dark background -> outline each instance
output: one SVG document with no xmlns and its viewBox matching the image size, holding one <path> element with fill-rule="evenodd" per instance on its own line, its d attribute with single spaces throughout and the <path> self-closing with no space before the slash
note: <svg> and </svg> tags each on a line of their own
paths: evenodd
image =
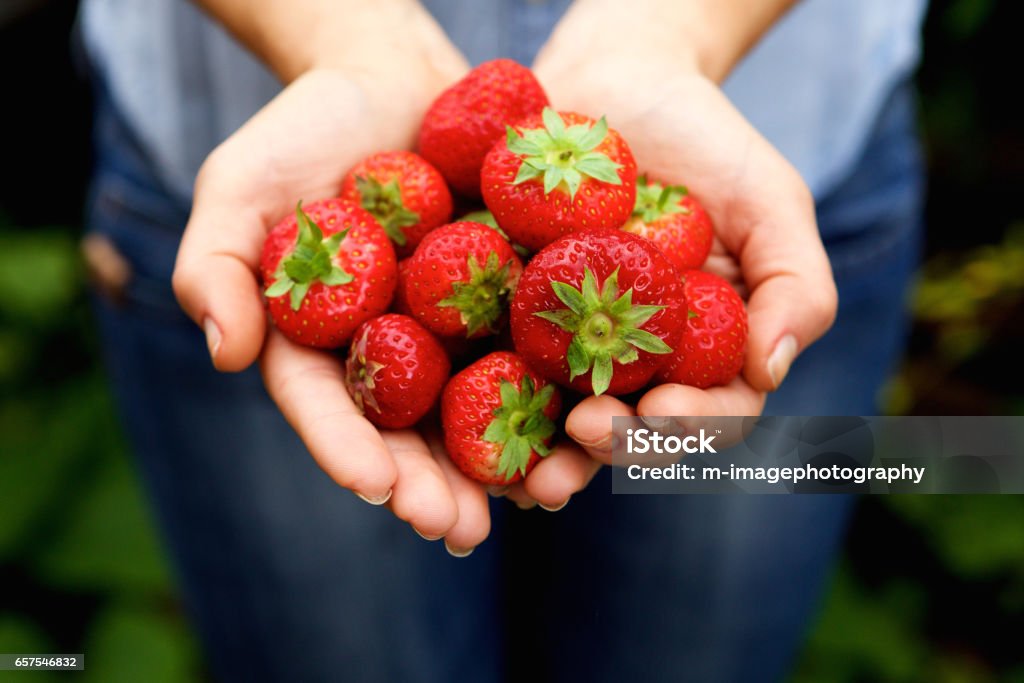
<svg viewBox="0 0 1024 683">
<path fill-rule="evenodd" d="M 182 613 L 129 458 L 101 369 L 77 246 L 89 159 L 89 95 L 74 69 L 70 33 L 77 3 L 61 0 L 5 0 L 0 7 L 0 66 L 5 92 L 0 130 L 4 162 L 0 187 L 0 652 L 86 652 L 89 659 L 83 680 L 187 681 L 206 675 L 201 655 Z M 896 414 L 1021 414 L 1024 410 L 1020 353 L 1024 337 L 1024 111 L 1019 94 L 1021 59 L 1015 48 L 1021 21 L 1020 3 L 989 0 L 933 1 L 925 29 L 925 56 L 919 75 L 922 127 L 929 163 L 927 260 L 912 298 L 916 327 L 904 366 L 885 389 L 885 405 Z M 844 554 L 792 679 L 801 683 L 839 681 L 1024 682 L 1024 500 L 1020 497 L 895 496 L 862 500 Z"/>
</svg>

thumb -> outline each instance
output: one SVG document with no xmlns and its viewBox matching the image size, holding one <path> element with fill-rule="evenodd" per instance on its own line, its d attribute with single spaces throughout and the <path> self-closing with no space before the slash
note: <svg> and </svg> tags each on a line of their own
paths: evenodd
<svg viewBox="0 0 1024 683">
<path fill-rule="evenodd" d="M 835 285 L 825 260 L 826 269 L 816 268 L 808 271 L 780 273 L 764 279 L 752 290 L 748 305 L 749 336 L 744 375 L 750 385 L 761 391 L 773 391 L 781 385 L 797 355 L 826 332 L 834 322 L 837 306 L 837 295 Z"/>
<path fill-rule="evenodd" d="M 255 361 L 262 347 L 266 330 L 266 318 L 259 284 L 255 272 L 265 232 L 258 214 L 234 210 L 229 206 L 219 207 L 196 201 L 179 250 L 172 279 L 173 288 L 179 303 L 192 320 L 203 328 L 213 364 L 218 370 L 232 372 L 244 370 Z"/>
</svg>

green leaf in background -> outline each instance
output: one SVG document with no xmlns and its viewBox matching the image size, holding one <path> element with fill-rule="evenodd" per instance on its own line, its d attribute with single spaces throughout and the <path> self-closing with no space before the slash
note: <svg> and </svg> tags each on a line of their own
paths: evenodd
<svg viewBox="0 0 1024 683">
<path fill-rule="evenodd" d="M 67 229 L 37 229 L 30 232 L 0 232 L 0 290 L 4 293 L 0 300 L 0 313 L 19 321 L 37 326 L 58 322 L 69 306 L 82 285 L 81 270 L 77 246 L 73 236 Z"/>
<path fill-rule="evenodd" d="M 921 671 L 928 660 L 927 645 L 922 636 L 921 629 L 925 598 L 919 587 L 903 582 L 891 582 L 881 591 L 868 591 L 861 587 L 846 569 L 840 569 L 835 577 L 825 606 L 794 676 L 790 680 L 794 683 L 815 683 L 867 681 L 885 681 L 891 683 L 917 683 L 923 680 Z"/>
<path fill-rule="evenodd" d="M 151 608 L 125 603 L 114 603 L 102 610 L 91 625 L 84 644 L 86 668 L 82 683 L 106 683 L 114 681 L 144 681 L 148 683 L 188 683 L 197 680 L 199 656 L 193 641 L 180 622 L 168 619 L 164 614 Z"/>
<path fill-rule="evenodd" d="M 0 458 L 0 498 L 3 502 L 3 513 L 0 517 L 0 559 L 4 559 L 23 549 L 22 544 L 33 542 L 32 536 L 42 533 L 46 515 L 63 517 L 62 508 L 76 492 L 75 485 L 84 461 L 104 455 L 124 454 L 117 437 L 118 431 L 104 381 L 97 374 L 83 379 L 67 382 L 56 395 L 45 392 L 23 395 L 0 402 L 0 433 L 3 437 L 4 457 Z"/>
<path fill-rule="evenodd" d="M 934 551 L 953 572 L 963 578 L 973 580 L 989 578 L 1008 573 L 1015 573 L 1024 581 L 1024 523 L 1024 498 L 1017 496 L 979 496 L 889 496 L 884 499 L 886 504 L 925 535 Z"/>
<path fill-rule="evenodd" d="M 0 653 L 33 654 L 55 654 L 53 643 L 37 624 L 22 616 L 10 613 L 1 613 L 0 618 Z M 51 672 L 33 672 L 27 676 L 31 677 L 31 683 L 46 683 L 59 680 L 62 674 Z M 26 679 L 26 673 L 22 672 L 0 672 L 0 682 L 10 681 L 24 683 Z"/>
<path fill-rule="evenodd" d="M 0 326 L 0 387 L 13 382 L 22 376 L 28 366 L 33 354 L 32 342 L 29 336 L 12 329 L 5 329 Z"/>
<path fill-rule="evenodd" d="M 127 592 L 168 592 L 170 581 L 156 537 L 133 470 L 125 457 L 104 458 L 94 475 L 83 480 L 79 498 L 69 505 L 62 516 L 63 525 L 36 554 L 33 563 L 38 575 L 45 581 L 56 586 L 81 590 L 103 590 Z"/>
<path fill-rule="evenodd" d="M 972 38 L 988 21 L 995 4 L 995 0 L 954 0 L 947 8 L 943 16 L 943 24 L 945 29 L 954 39 L 962 41 Z"/>
</svg>

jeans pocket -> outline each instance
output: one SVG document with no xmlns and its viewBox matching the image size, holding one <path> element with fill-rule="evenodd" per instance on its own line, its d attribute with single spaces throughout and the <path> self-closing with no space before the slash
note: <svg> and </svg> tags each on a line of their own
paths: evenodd
<svg viewBox="0 0 1024 683">
<path fill-rule="evenodd" d="M 86 220 L 88 234 L 101 236 L 128 266 L 129 274 L 115 299 L 123 307 L 129 307 L 145 315 L 171 322 L 190 322 L 176 302 L 171 285 L 174 262 L 189 210 L 167 196 L 137 185 L 122 176 L 111 173 L 101 173 L 93 180 Z"/>
</svg>

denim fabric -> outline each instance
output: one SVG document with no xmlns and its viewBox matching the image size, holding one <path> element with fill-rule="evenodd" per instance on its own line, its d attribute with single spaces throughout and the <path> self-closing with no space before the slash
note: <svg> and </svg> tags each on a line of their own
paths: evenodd
<svg viewBox="0 0 1024 683">
<path fill-rule="evenodd" d="M 88 215 L 91 230 L 107 235 L 134 266 L 135 276 L 120 306 L 98 297 L 96 305 L 116 394 L 188 606 L 217 677 L 226 681 L 478 681 L 521 680 L 608 680 L 772 681 L 782 677 L 804 632 L 835 553 L 852 500 L 838 497 L 612 497 L 607 477 L 601 476 L 560 513 L 520 512 L 504 501 L 493 501 L 494 526 L 491 538 L 466 560 L 449 558 L 441 544 L 422 541 L 386 510 L 371 507 L 335 485 L 318 468 L 267 397 L 256 370 L 225 376 L 212 370 L 200 331 L 176 308 L 169 277 L 188 206 L 172 198 L 116 111 L 101 105 L 97 126 L 98 165 Z M 839 284 L 841 306 L 836 328 L 798 360 L 782 390 L 771 398 L 767 410 L 779 414 L 871 414 L 875 392 L 901 350 L 906 322 L 901 303 L 916 256 L 920 232 L 921 172 L 913 128 L 912 95 L 907 87 L 894 91 L 853 173 L 819 204 L 819 218 Z"/>
</svg>

